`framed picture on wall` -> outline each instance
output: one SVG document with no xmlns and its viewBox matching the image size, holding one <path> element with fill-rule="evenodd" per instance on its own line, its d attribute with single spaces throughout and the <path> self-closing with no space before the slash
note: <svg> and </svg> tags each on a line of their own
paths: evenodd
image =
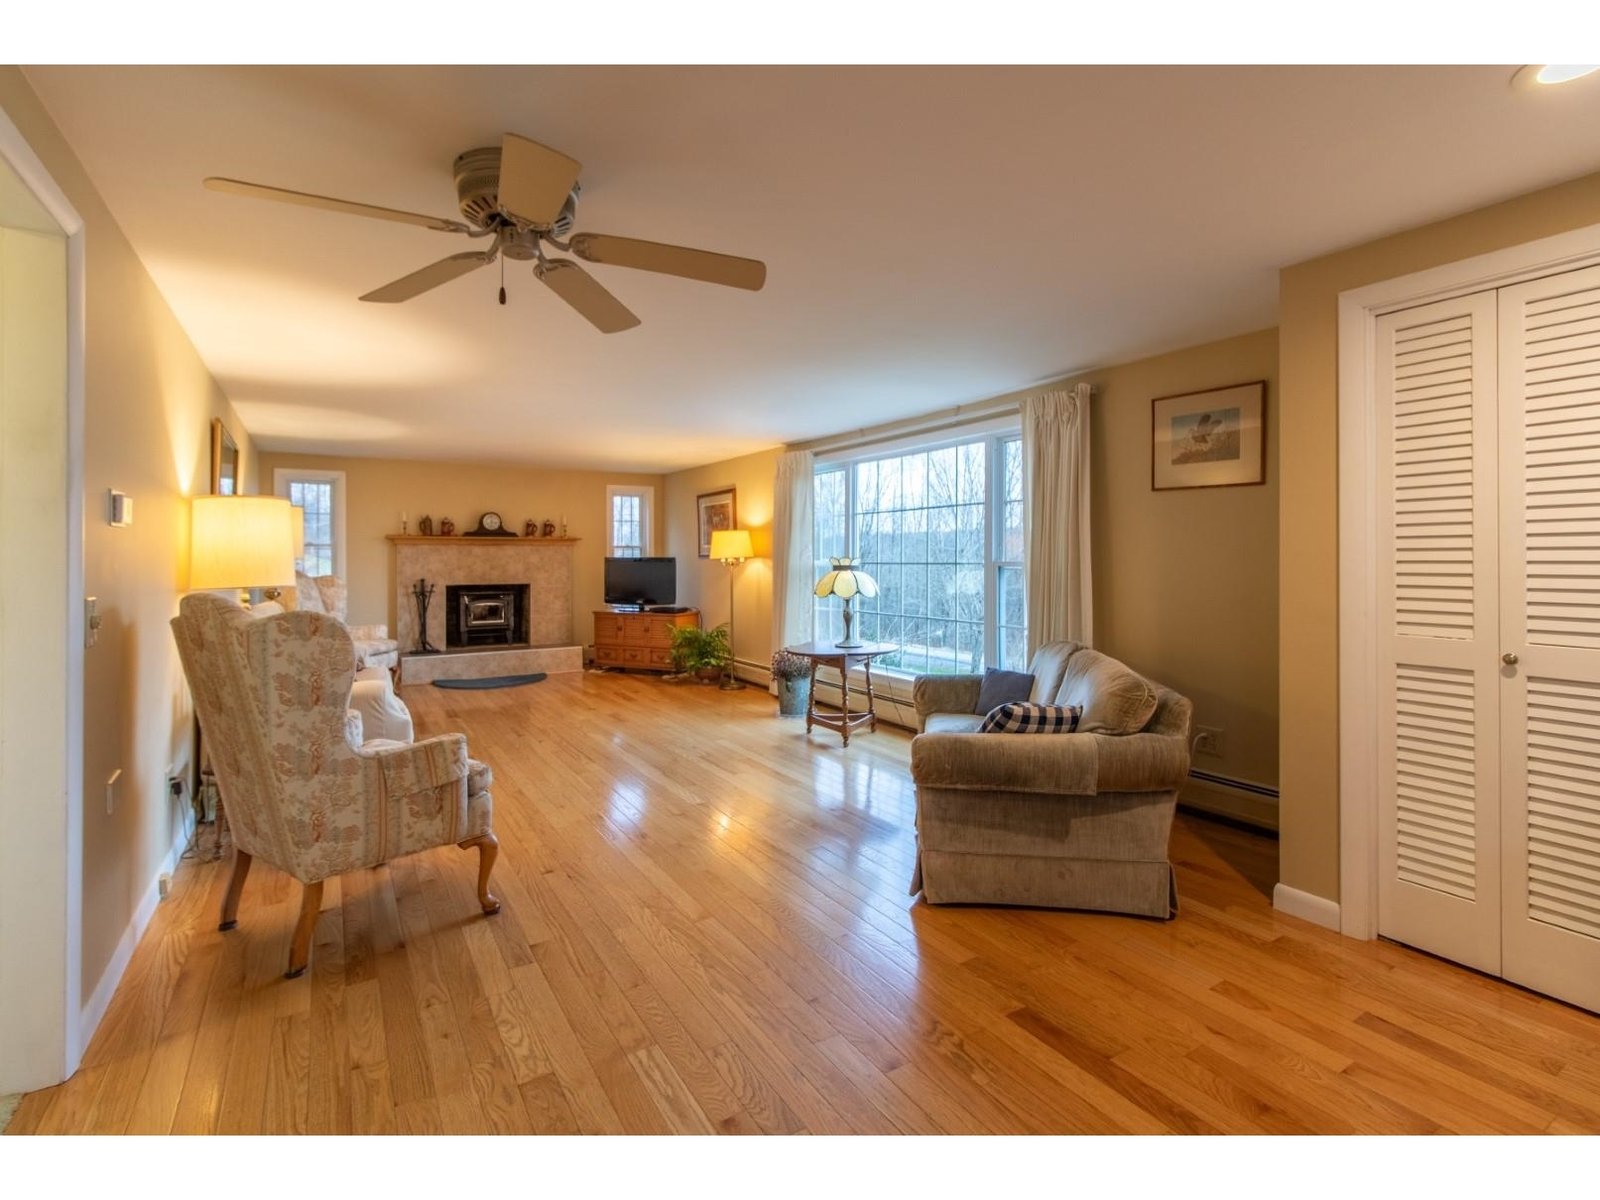
<svg viewBox="0 0 1600 1200">
<path fill-rule="evenodd" d="M 240 488 L 240 454 L 236 441 L 220 419 L 214 418 L 212 422 L 211 455 L 211 495 L 238 495 Z"/>
<path fill-rule="evenodd" d="M 704 558 L 709 558 L 712 533 L 719 530 L 731 530 L 737 527 L 735 489 L 731 487 L 718 491 L 697 495 L 698 529 L 698 556 Z"/>
<path fill-rule="evenodd" d="M 1265 381 L 1255 381 L 1211 390 L 1157 398 L 1152 401 L 1152 490 L 1159 490 L 1263 484 L 1265 480 Z"/>
</svg>

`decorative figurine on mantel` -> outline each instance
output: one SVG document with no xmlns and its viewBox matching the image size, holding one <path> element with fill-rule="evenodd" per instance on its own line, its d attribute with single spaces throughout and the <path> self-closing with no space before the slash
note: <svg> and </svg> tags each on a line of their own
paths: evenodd
<svg viewBox="0 0 1600 1200">
<path fill-rule="evenodd" d="M 432 518 L 427 515 L 423 515 L 418 522 L 418 533 L 422 536 L 433 536 L 433 525 Z"/>
<path fill-rule="evenodd" d="M 450 537 L 454 536 L 456 531 L 454 522 L 449 517 L 442 517 L 440 523 L 439 535 L 445 537 Z"/>
<path fill-rule="evenodd" d="M 547 537 L 554 537 L 556 533 L 556 526 L 554 521 L 548 519 L 544 521 L 542 528 L 542 536 Z"/>
<path fill-rule="evenodd" d="M 534 537 L 538 536 L 538 527 L 537 523 L 534 519 L 530 518 L 525 521 L 523 533 L 523 537 Z"/>
</svg>

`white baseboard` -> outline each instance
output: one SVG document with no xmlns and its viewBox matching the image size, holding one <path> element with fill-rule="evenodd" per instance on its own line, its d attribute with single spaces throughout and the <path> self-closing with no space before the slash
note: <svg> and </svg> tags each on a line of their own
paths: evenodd
<svg viewBox="0 0 1600 1200">
<path fill-rule="evenodd" d="M 81 1007 L 79 1019 L 79 1046 L 87 1048 L 105 1014 L 132 957 L 160 902 L 160 876 L 174 871 L 189 841 L 190 831 L 185 821 L 180 820 L 177 836 L 136 908 L 91 996 Z"/>
<path fill-rule="evenodd" d="M 1341 927 L 1339 903 L 1280 883 L 1275 885 L 1273 896 L 1274 909 L 1338 932 Z"/>
</svg>

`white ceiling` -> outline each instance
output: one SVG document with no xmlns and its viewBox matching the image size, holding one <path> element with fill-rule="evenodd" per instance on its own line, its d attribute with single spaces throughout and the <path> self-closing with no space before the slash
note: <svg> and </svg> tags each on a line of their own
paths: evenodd
<svg viewBox="0 0 1600 1200">
<path fill-rule="evenodd" d="M 1275 324 L 1278 267 L 1599 169 L 1600 76 L 1536 95 L 1509 88 L 1510 68 L 218 68 L 29 68 L 31 79 L 249 429 L 266 448 L 665 470 L 988 397 L 1060 375 Z M 509 307 L 496 304 L 497 272 L 485 270 L 400 306 L 358 304 L 357 295 L 475 242 L 431 231 L 211 193 L 199 181 L 212 173 L 453 217 L 452 157 L 510 130 L 553 145 L 585 163 L 577 228 L 679 243 L 765 259 L 770 281 L 755 294 L 616 268 L 591 270 L 644 320 L 637 330 L 602 336 L 535 282 L 525 263 L 508 267 Z"/>
</svg>

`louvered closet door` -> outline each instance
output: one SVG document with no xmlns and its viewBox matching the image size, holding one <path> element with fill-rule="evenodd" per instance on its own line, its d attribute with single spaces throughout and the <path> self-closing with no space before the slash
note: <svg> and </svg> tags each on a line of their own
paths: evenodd
<svg viewBox="0 0 1600 1200">
<path fill-rule="evenodd" d="M 1591 1009 L 1600 1010 L 1600 267 L 1500 290 L 1501 416 L 1502 652 L 1516 657 L 1501 668 L 1503 742 L 1504 921 L 1503 976 Z"/>
<path fill-rule="evenodd" d="M 1380 831 L 1379 928 L 1381 934 L 1489 972 L 1499 972 L 1501 934 L 1499 808 L 1497 427 L 1495 295 L 1483 293 L 1384 316 L 1376 323 L 1378 375 L 1380 545 Z"/>
</svg>

